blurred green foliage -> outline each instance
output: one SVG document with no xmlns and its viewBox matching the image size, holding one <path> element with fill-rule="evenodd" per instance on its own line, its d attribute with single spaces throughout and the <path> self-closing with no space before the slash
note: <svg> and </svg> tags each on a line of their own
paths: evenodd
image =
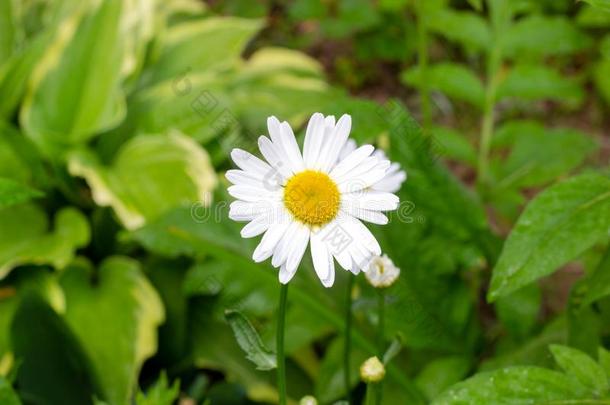
<svg viewBox="0 0 610 405">
<path fill-rule="evenodd" d="M 384 228 L 372 228 L 384 250 L 402 270 L 400 280 L 387 291 L 386 340 L 400 339 L 403 349 L 391 360 L 384 384 L 384 404 L 485 404 L 609 400 L 609 281 L 610 185 L 608 166 L 608 113 L 610 106 L 610 17 L 608 0 L 531 0 L 297 0 L 293 1 L 101 0 L 3 0 L 0 9 L 0 403 L 43 405 L 168 405 L 174 403 L 248 404 L 278 401 L 272 367 L 278 281 L 270 265 L 251 262 L 252 241 L 239 238 L 239 226 L 229 220 L 223 172 L 229 168 L 228 153 L 234 146 L 254 151 L 268 115 L 276 115 L 300 131 L 311 113 L 352 114 L 354 139 L 380 146 L 409 173 L 399 196 L 406 204 Z M 340 271 L 334 289 L 322 289 L 307 258 L 292 283 L 287 319 L 288 392 L 293 401 L 310 394 L 324 405 L 343 399 L 343 298 L 348 275 Z M 354 402 L 360 403 L 365 392 L 356 372 L 361 361 L 375 354 L 376 292 L 359 277 L 355 290 L 351 385 Z M 578 281 L 562 279 L 566 268 L 577 268 Z"/>
</svg>

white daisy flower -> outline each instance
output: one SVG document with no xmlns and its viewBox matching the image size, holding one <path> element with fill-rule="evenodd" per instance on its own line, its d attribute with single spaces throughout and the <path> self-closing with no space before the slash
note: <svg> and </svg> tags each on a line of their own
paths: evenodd
<svg viewBox="0 0 610 405">
<path fill-rule="evenodd" d="M 372 259 L 369 265 L 368 271 L 365 272 L 365 276 L 368 282 L 375 288 L 386 288 L 392 285 L 398 278 L 400 274 L 400 269 L 394 265 L 393 261 L 385 254 L 382 256 L 377 256 Z"/>
<path fill-rule="evenodd" d="M 400 189 L 402 184 L 407 178 L 406 172 L 402 170 L 400 164 L 392 162 L 384 178 L 372 186 L 371 187 L 372 190 L 395 193 Z M 341 159 L 357 149 L 357 143 L 352 139 L 348 139 L 340 154 L 340 159 Z M 387 157 L 385 153 L 382 149 L 377 149 L 372 156 L 374 156 L 381 160 L 387 160 Z"/>
<path fill-rule="evenodd" d="M 355 273 L 366 269 L 371 258 L 382 253 L 379 244 L 361 220 L 384 225 L 389 221 L 383 212 L 397 209 L 399 198 L 391 193 L 371 188 L 385 177 L 391 162 L 373 155 L 374 146 L 365 145 L 338 159 L 351 131 L 351 117 L 345 114 L 335 124 L 335 118 L 317 113 L 311 117 L 307 127 L 302 155 L 289 123 L 270 117 L 267 122 L 270 138 L 261 135 L 257 144 L 266 162 L 241 149 L 234 149 L 230 155 L 240 170 L 229 170 L 225 176 L 233 184 L 227 191 L 238 200 L 231 203 L 229 216 L 232 220 L 249 222 L 241 231 L 242 237 L 249 238 L 265 233 L 253 254 L 253 261 L 261 262 L 271 257 L 272 266 L 279 268 L 279 281 L 285 284 L 292 279 L 309 244 L 316 274 L 326 288 L 332 286 L 335 278 L 334 257 L 340 266 Z"/>
</svg>

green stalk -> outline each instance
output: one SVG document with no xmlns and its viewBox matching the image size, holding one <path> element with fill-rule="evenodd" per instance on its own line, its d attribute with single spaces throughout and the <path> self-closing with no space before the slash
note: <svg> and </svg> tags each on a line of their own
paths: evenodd
<svg viewBox="0 0 610 405">
<path fill-rule="evenodd" d="M 489 185 L 489 158 L 491 143 L 494 131 L 495 109 L 497 98 L 497 91 L 501 80 L 500 76 L 503 57 L 503 46 L 504 38 L 511 24 L 512 20 L 513 11 L 510 0 L 487 0 L 493 34 L 493 41 L 487 61 L 487 82 L 485 90 L 485 96 L 479 146 L 479 152 L 477 174 L 477 181 L 479 188 Z"/>
<path fill-rule="evenodd" d="M 422 118 L 423 127 L 424 131 L 430 130 L 432 122 L 432 114 L 430 92 L 427 76 L 429 62 L 428 45 L 428 35 L 427 28 L 422 1 L 416 1 L 415 5 L 417 20 L 418 42 L 417 40 L 418 56 L 418 64 L 421 77 L 420 92 L 420 98 Z"/>
<path fill-rule="evenodd" d="M 378 316 L 377 337 L 378 357 L 382 362 L 384 357 L 385 347 L 384 335 L 385 325 L 385 288 L 381 288 L 376 291 L 378 291 Z M 382 404 L 382 380 L 376 385 L 376 404 Z"/>
<path fill-rule="evenodd" d="M 379 359 L 382 359 L 384 354 L 385 348 L 384 338 L 385 318 L 385 288 L 381 288 L 377 290 L 378 292 L 378 322 L 377 339 L 378 355 Z"/>
<path fill-rule="evenodd" d="M 285 358 L 284 343 L 285 327 L 286 307 L 288 284 L 281 284 L 277 329 L 277 380 L 279 399 L 279 405 L 286 405 L 287 401 L 286 388 Z"/>
<path fill-rule="evenodd" d="M 367 386 L 365 400 L 365 405 L 375 405 L 375 392 L 374 394 L 375 388 L 374 383 L 368 383 Z"/>
<path fill-rule="evenodd" d="M 344 377 L 346 397 L 348 404 L 351 403 L 351 380 L 350 369 L 351 338 L 352 320 L 352 292 L 355 276 L 350 272 L 348 275 L 347 287 L 345 305 L 345 320 L 344 353 Z"/>
<path fill-rule="evenodd" d="M 495 115 L 495 109 L 497 89 L 499 84 L 499 73 L 502 61 L 500 46 L 495 46 L 490 53 L 488 64 L 488 81 L 486 86 L 484 107 L 481 128 L 478 165 L 478 180 L 479 186 L 487 184 L 489 175 L 489 156 L 492 138 L 493 138 Z"/>
</svg>

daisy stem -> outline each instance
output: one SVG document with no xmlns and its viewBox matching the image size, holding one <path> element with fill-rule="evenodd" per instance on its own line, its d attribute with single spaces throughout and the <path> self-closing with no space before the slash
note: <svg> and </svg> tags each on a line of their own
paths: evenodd
<svg viewBox="0 0 610 405">
<path fill-rule="evenodd" d="M 278 316 L 277 329 L 277 381 L 279 397 L 279 405 L 286 405 L 287 401 L 286 388 L 285 359 L 284 344 L 285 325 L 286 305 L 287 300 L 288 284 L 282 284 L 280 291 L 280 299 Z"/>
<path fill-rule="evenodd" d="M 377 387 L 376 387 L 374 383 L 368 382 L 365 396 L 365 400 L 364 404 L 367 405 L 375 405 L 376 403 L 376 397 L 375 392 Z"/>
<path fill-rule="evenodd" d="M 378 317 L 377 340 L 378 354 L 379 360 L 383 358 L 385 346 L 384 341 L 385 315 L 385 290 L 386 289 L 382 288 L 377 289 L 378 293 Z"/>
<path fill-rule="evenodd" d="M 384 333 L 385 325 L 385 288 L 381 288 L 377 289 L 378 293 L 378 320 L 377 337 L 378 357 L 383 363 L 383 360 L 385 349 Z M 376 403 L 381 405 L 382 397 L 382 382 L 379 382 L 376 387 Z"/>
<path fill-rule="evenodd" d="M 344 373 L 345 383 L 346 399 L 349 404 L 351 401 L 351 386 L 350 363 L 351 341 L 352 310 L 352 292 L 355 276 L 350 272 L 348 275 L 348 280 L 347 284 L 345 308 L 345 334 L 344 341 L 345 339 L 344 348 Z"/>
</svg>

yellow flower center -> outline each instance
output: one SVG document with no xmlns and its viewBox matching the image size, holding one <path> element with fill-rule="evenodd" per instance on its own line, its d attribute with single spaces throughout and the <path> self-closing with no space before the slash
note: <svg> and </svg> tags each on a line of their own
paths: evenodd
<svg viewBox="0 0 610 405">
<path fill-rule="evenodd" d="M 327 223 L 334 219 L 339 209 L 340 195 L 338 188 L 334 181 L 327 174 L 317 171 L 311 170 L 307 170 L 293 176 L 288 181 L 285 187 L 284 194 L 284 204 L 293 216 L 300 221 L 311 226 L 319 226 Z"/>
</svg>

